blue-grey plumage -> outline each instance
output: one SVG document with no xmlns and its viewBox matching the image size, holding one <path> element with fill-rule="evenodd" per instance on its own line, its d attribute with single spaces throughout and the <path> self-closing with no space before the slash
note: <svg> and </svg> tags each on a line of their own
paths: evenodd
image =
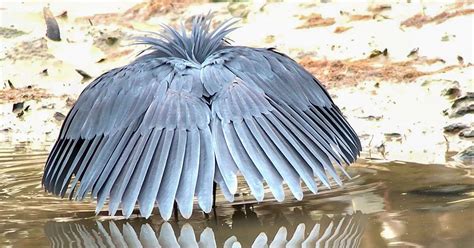
<svg viewBox="0 0 474 248">
<path fill-rule="evenodd" d="M 108 71 L 93 81 L 82 93 L 64 121 L 59 137 L 47 160 L 42 182 L 46 190 L 55 194 L 81 200 L 89 193 L 98 200 L 96 212 L 100 211 L 108 199 L 110 215 L 122 207 L 124 216 L 129 217 L 137 203 L 142 215 L 148 218 L 156 204 L 163 219 L 170 219 L 175 201 L 185 219 L 191 216 L 195 196 L 200 208 L 206 212 L 211 211 L 213 200 L 213 182 L 217 183 L 228 201 L 233 201 L 237 188 L 237 175 L 243 175 L 257 201 L 263 201 L 265 182 L 277 201 L 284 201 L 283 183 L 287 184 L 294 197 L 300 201 L 303 197 L 301 181 L 315 194 L 318 190 L 316 178 L 329 188 L 329 177 L 342 184 L 333 164 L 344 170 L 343 165 L 354 162 L 362 148 L 357 135 L 318 80 L 287 56 L 274 50 L 230 45 L 224 37 L 233 30 L 234 21 L 227 21 L 211 32 L 211 15 L 195 17 L 190 35 L 183 29 L 179 32 L 166 25 L 159 38 L 141 37 L 137 42 L 149 46 L 142 55 L 128 65 Z"/>
</svg>

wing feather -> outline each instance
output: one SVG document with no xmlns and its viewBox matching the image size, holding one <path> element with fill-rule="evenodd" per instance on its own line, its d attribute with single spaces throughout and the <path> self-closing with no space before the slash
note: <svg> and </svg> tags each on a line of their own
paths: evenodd
<svg viewBox="0 0 474 248">
<path fill-rule="evenodd" d="M 158 194 L 156 198 L 161 215 L 163 219 L 168 220 L 171 216 L 173 208 L 173 205 L 178 187 L 179 183 L 180 176 L 182 172 L 183 164 L 185 156 L 187 140 L 187 135 L 185 130 L 176 130 L 173 139 L 171 146 L 169 158 L 167 162 L 164 174 L 161 181 L 160 188 Z"/>
<path fill-rule="evenodd" d="M 61 188 L 60 182 L 64 181 L 65 174 L 69 168 L 70 168 L 73 162 L 75 157 L 81 157 L 83 153 L 84 149 L 81 149 L 83 146 L 83 141 L 85 140 L 74 140 L 73 147 L 73 148 L 69 150 L 67 157 L 63 160 L 60 166 L 60 168 L 58 172 L 55 176 L 56 177 L 50 180 L 54 181 L 53 192 L 56 194 L 60 194 Z M 82 150 L 82 153 L 80 153 L 81 151 Z"/>
<path fill-rule="evenodd" d="M 199 130 L 196 129 L 187 131 L 187 142 L 185 158 L 183 165 L 183 171 L 179 180 L 178 190 L 176 194 L 176 201 L 183 217 L 188 218 L 190 217 L 192 213 L 194 196 L 199 169 L 199 159 L 201 146 L 200 141 L 200 135 Z"/>
<path fill-rule="evenodd" d="M 314 174 L 321 178 L 325 178 L 325 174 L 321 167 L 324 167 L 329 173 L 335 179 L 337 183 L 341 185 L 342 183 L 333 166 L 328 155 L 330 148 L 323 144 L 319 143 L 319 140 L 314 140 L 314 136 L 310 135 L 304 133 L 305 129 L 298 124 L 302 124 L 296 120 L 292 118 L 291 114 L 285 113 L 283 109 L 283 114 L 279 112 L 275 112 L 275 114 L 286 126 L 290 126 L 295 125 L 296 127 L 291 130 L 292 132 L 303 145 L 303 149 L 309 151 L 302 154 L 305 159 L 309 164 L 313 170 Z M 276 107 L 279 105 L 275 104 L 274 106 Z M 331 153 L 332 156 L 335 153 Z"/>
<path fill-rule="evenodd" d="M 51 184 L 49 190 L 53 191 L 54 193 L 57 179 L 61 173 L 67 165 L 72 153 L 78 148 L 76 148 L 77 146 L 78 140 L 68 140 L 66 144 L 65 150 L 56 162 L 58 165 L 52 172 L 51 176 L 48 180 L 54 184 Z"/>
<path fill-rule="evenodd" d="M 361 149 L 362 150 L 361 144 L 359 139 L 358 138 L 356 133 L 352 127 L 343 116 L 338 107 L 334 105 L 333 104 L 332 108 L 326 108 L 340 124 L 352 138 L 350 141 L 355 144 L 356 144 L 360 152 Z"/>
<path fill-rule="evenodd" d="M 264 152 L 268 157 L 278 171 L 284 178 L 295 198 L 299 200 L 303 199 L 303 193 L 300 186 L 300 181 L 298 173 L 296 171 L 281 152 L 258 124 L 255 119 L 246 119 L 245 122 L 254 137 L 262 148 Z"/>
<path fill-rule="evenodd" d="M 168 161 L 172 142 L 174 134 L 174 130 L 163 130 L 162 136 L 157 147 L 150 170 L 147 174 L 143 187 L 143 188 L 147 190 L 142 190 L 139 195 L 138 199 L 141 215 L 147 218 L 150 216 L 153 209 L 155 200 L 159 190 L 166 165 Z"/>
<path fill-rule="evenodd" d="M 245 150 L 248 154 L 254 165 L 268 184 L 276 200 L 280 202 L 284 200 L 284 193 L 282 185 L 283 181 L 281 176 L 270 161 L 261 148 L 257 141 L 256 141 L 248 128 L 245 123 L 241 122 L 234 122 L 234 127 L 241 142 Z"/>
<path fill-rule="evenodd" d="M 199 166 L 199 170 L 196 188 L 196 196 L 198 200 L 198 204 L 204 212 L 208 213 L 211 211 L 213 200 L 213 187 L 215 168 L 215 159 L 214 154 L 212 148 L 212 135 L 209 128 L 205 128 L 207 129 L 199 130 L 200 134 L 200 145 Z"/>
<path fill-rule="evenodd" d="M 225 183 L 227 188 L 231 194 L 235 194 L 237 190 L 237 178 L 236 174 L 238 170 L 238 168 L 227 146 L 223 131 L 220 123 L 214 116 L 211 125 L 212 125 L 213 145 L 215 149 L 215 153 L 218 171 L 219 171 Z"/>
<path fill-rule="evenodd" d="M 264 95 L 253 92 L 243 80 L 236 78 L 234 82 L 221 92 L 214 100 L 212 107 L 214 118 L 212 128 L 217 149 L 216 154 L 219 166 L 220 165 L 219 156 L 223 156 L 219 151 L 228 151 L 229 160 L 234 161 L 247 182 L 252 192 L 258 201 L 263 200 L 263 178 L 268 183 L 276 198 L 281 201 L 284 197 L 282 190 L 282 181 L 287 180 L 292 183 L 292 187 L 296 195 L 300 195 L 298 189 L 299 179 L 295 180 L 294 173 L 288 175 L 279 173 L 274 164 L 270 162 L 268 153 L 264 153 L 260 144 L 255 138 L 245 122 L 256 120 L 264 132 L 258 132 L 253 128 L 257 134 L 265 134 L 291 163 L 297 174 L 301 176 L 310 189 L 316 192 L 317 188 L 312 176 L 311 168 L 307 163 L 313 161 L 305 147 L 293 134 L 297 129 L 291 122 L 269 103 L 269 98 Z M 253 107 L 247 108 L 241 106 L 238 114 L 230 105 L 243 105 L 244 101 Z M 291 131 L 288 129 L 296 129 Z"/>
<path fill-rule="evenodd" d="M 86 181 L 85 178 L 89 176 L 92 169 L 93 164 L 94 164 L 98 157 L 98 155 L 104 152 L 103 150 L 106 144 L 109 142 L 110 136 L 108 136 L 100 135 L 100 141 L 96 148 L 95 148 L 93 154 L 92 152 L 89 159 L 81 161 L 81 163 L 86 163 L 86 165 L 83 172 L 78 180 L 81 182 L 79 186 L 80 186 L 78 190 L 75 195 L 76 199 L 82 199 L 86 196 L 85 195 L 87 192 L 82 189 L 87 188 L 85 183 L 82 183 Z"/>
<path fill-rule="evenodd" d="M 273 106 L 279 110 L 282 115 L 283 115 L 297 127 L 304 135 L 306 137 L 312 140 L 317 147 L 314 147 L 315 153 L 321 156 L 326 157 L 330 157 L 334 159 L 340 163 L 339 155 L 332 148 L 337 145 L 329 139 L 330 138 L 325 139 L 321 137 L 321 133 L 319 133 L 313 129 L 309 123 L 301 115 L 305 115 L 296 111 L 285 104 L 278 104 L 274 103 Z"/>
<path fill-rule="evenodd" d="M 102 189 L 100 193 L 106 195 L 110 198 L 109 211 L 110 214 L 114 215 L 117 209 L 118 205 L 116 202 L 119 201 L 112 193 L 112 189 L 115 189 L 116 184 L 119 185 L 123 183 L 124 177 L 128 176 L 127 172 L 127 168 L 130 163 L 129 161 L 132 159 L 134 153 L 139 149 L 138 142 L 140 138 L 140 134 L 134 133 L 131 137 L 120 156 L 116 164 L 114 164 L 112 171 L 108 178 L 106 183 Z M 99 199 L 98 205 L 102 205 Z M 134 164 L 130 166 L 136 166 Z M 86 187 L 83 188 L 86 189 Z"/>
<path fill-rule="evenodd" d="M 95 158 L 94 162 L 88 168 L 88 172 L 82 177 L 81 182 L 82 188 L 85 193 L 85 189 L 88 191 L 92 190 L 92 188 L 97 181 L 97 179 L 104 169 L 109 159 L 121 140 L 128 137 L 124 135 L 128 134 L 126 130 L 122 130 L 117 132 L 110 136 L 105 137 L 109 137 L 105 145 L 101 150 L 102 152 L 98 154 Z M 93 194 L 93 198 L 94 197 L 98 196 Z"/>
<path fill-rule="evenodd" d="M 342 150 L 344 150 L 349 153 L 354 157 L 355 159 L 354 154 L 356 157 L 357 153 L 355 155 L 354 153 L 357 149 L 358 148 L 354 147 L 346 135 L 342 134 L 331 124 L 329 122 L 316 108 L 311 108 L 310 110 L 306 112 L 311 119 L 315 122 L 322 126 L 321 127 L 321 128 L 334 137 L 336 137 L 337 142 L 342 142 L 343 148 Z"/>
<path fill-rule="evenodd" d="M 78 152 L 74 159 L 74 160 L 71 165 L 62 177 L 62 178 L 58 179 L 56 183 L 58 183 L 62 182 L 61 188 L 60 189 L 60 193 L 59 193 L 62 198 L 65 194 L 67 189 L 67 186 L 71 180 L 71 176 L 73 172 L 77 170 L 78 165 L 81 164 L 82 161 L 88 150 L 89 144 L 90 144 L 90 140 L 84 140 L 82 144 L 81 143 L 81 148 Z"/>
<path fill-rule="evenodd" d="M 251 160 L 241 143 L 237 136 L 235 129 L 231 123 L 222 123 L 220 127 L 223 131 L 227 146 L 231 155 L 240 171 L 244 177 L 257 201 L 262 201 L 264 197 L 263 178 L 261 174 L 257 169 Z"/>
<path fill-rule="evenodd" d="M 143 152 L 136 170 L 135 170 L 132 178 L 128 184 L 122 200 L 123 204 L 124 214 L 128 218 L 132 213 L 140 192 L 148 190 L 148 188 L 142 187 L 147 173 L 150 167 L 150 164 L 155 153 L 155 148 L 156 148 L 162 133 L 161 130 L 157 130 L 153 129 L 149 140 Z"/>
<path fill-rule="evenodd" d="M 123 199 L 123 195 L 126 189 L 129 184 L 131 179 L 134 172 L 137 172 L 141 169 L 138 163 L 147 145 L 149 139 L 151 135 L 151 130 L 147 130 L 144 134 L 140 136 L 134 146 L 132 151 L 127 160 L 127 166 L 124 166 L 112 189 L 110 193 L 109 210 L 114 215 L 116 210 L 118 209 L 120 203 L 122 204 L 125 216 L 129 216 L 133 210 L 136 201 L 127 201 Z M 136 186 L 138 182 L 134 182 Z"/>
<path fill-rule="evenodd" d="M 160 207 L 161 214 L 168 219 L 174 201 L 179 200 L 181 212 L 187 217 L 191 216 L 194 194 L 199 198 L 200 206 L 209 212 L 212 205 L 212 185 L 215 169 L 214 151 L 211 139 L 210 124 L 210 110 L 202 98 L 203 89 L 197 68 L 182 59 L 170 58 L 151 58 L 140 59 L 129 65 L 105 73 L 92 82 L 82 93 L 66 118 L 57 141 L 46 163 L 43 181 L 46 190 L 62 195 L 68 194 L 78 200 L 83 199 L 90 191 L 97 200 L 96 213 L 101 210 L 107 199 L 109 199 L 109 211 L 112 215 L 122 206 L 124 216 L 129 217 L 138 200 L 140 211 L 145 217 L 149 217 L 156 201 Z M 203 185 L 196 189 L 197 181 Z"/>
<path fill-rule="evenodd" d="M 227 201 L 232 202 L 234 201 L 234 193 L 230 193 L 232 192 L 228 189 L 228 186 L 223 178 L 222 174 L 219 168 L 216 166 L 215 172 L 215 176 L 214 180 L 218 183 L 223 195 Z"/>
<path fill-rule="evenodd" d="M 235 175 L 237 171 L 224 170 L 220 164 L 225 161 L 234 162 L 243 175 L 241 163 L 249 164 L 257 169 L 260 174 L 245 167 L 247 173 L 254 174 L 245 176 L 247 182 L 254 181 L 262 176 L 268 184 L 276 184 L 275 177 L 270 176 L 268 168 L 280 175 L 289 186 L 296 198 L 300 196 L 299 180 L 302 179 L 311 191 L 316 192 L 318 188 L 312 176 L 318 177 L 325 186 L 330 187 L 329 175 L 341 186 L 342 182 L 334 166 L 338 166 L 345 175 L 349 176 L 341 163 L 349 164 L 355 161 L 361 150 L 360 141 L 353 129 L 344 118 L 320 82 L 289 57 L 270 49 L 259 49 L 244 47 L 232 47 L 223 49 L 208 57 L 202 66 L 201 77 L 204 85 L 216 92 L 212 99 L 213 122 L 212 126 L 213 138 L 216 148 L 216 157 L 220 156 L 227 159 L 217 158 L 218 167 L 224 182 L 229 190 L 230 175 Z"/>
<path fill-rule="evenodd" d="M 74 140 L 66 139 L 61 142 L 61 143 L 57 153 L 52 157 L 51 162 L 53 164 L 58 164 L 67 153 Z M 59 170 L 59 166 L 55 166 L 55 167 L 51 166 L 47 172 L 44 174 L 46 175 L 44 180 L 45 184 L 47 190 L 51 191 L 52 182 L 51 179 L 52 179 L 54 174 Z"/>
<path fill-rule="evenodd" d="M 269 114 L 265 116 L 267 118 L 256 118 L 258 122 L 265 131 L 275 143 L 280 150 L 289 160 L 293 166 L 307 186 L 313 193 L 317 192 L 317 186 L 313 178 L 311 168 L 308 163 L 308 156 L 307 152 L 304 147 L 282 123 L 274 116 Z"/>
<path fill-rule="evenodd" d="M 88 150 L 83 160 L 82 160 L 80 165 L 75 172 L 75 176 L 74 180 L 71 185 L 69 192 L 69 197 L 72 198 L 75 190 L 75 188 L 82 177 L 84 172 L 89 164 L 89 162 L 92 156 L 96 150 L 102 139 L 102 137 L 95 137 L 90 145 L 87 150 Z"/>
<path fill-rule="evenodd" d="M 64 143 L 64 139 L 58 139 L 56 143 L 54 144 L 52 149 L 47 158 L 42 179 L 42 184 L 45 185 L 48 183 L 46 179 L 48 176 L 51 170 L 53 169 L 52 162 L 59 152 L 59 151 L 62 146 L 63 141 Z"/>
</svg>

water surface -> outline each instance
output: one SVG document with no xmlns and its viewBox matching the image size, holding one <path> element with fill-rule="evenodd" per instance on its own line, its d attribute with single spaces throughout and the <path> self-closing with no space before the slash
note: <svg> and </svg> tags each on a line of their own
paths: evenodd
<svg viewBox="0 0 474 248">
<path fill-rule="evenodd" d="M 430 165 L 396 162 L 360 161 L 349 169 L 352 179 L 346 181 L 344 188 L 324 189 L 316 196 L 306 192 L 303 201 L 289 200 L 279 204 L 269 199 L 257 205 L 244 189 L 233 204 L 227 203 L 219 192 L 216 211 L 206 216 L 196 208 L 191 218 L 187 220 L 181 218 L 164 223 L 157 212 L 148 221 L 135 215 L 128 220 L 118 217 L 108 217 L 105 212 L 98 216 L 94 214 L 95 204 L 91 202 L 75 202 L 55 197 L 44 192 L 40 185 L 43 167 L 47 154 L 47 148 L 40 150 L 29 149 L 27 145 L 12 147 L 4 146 L 0 150 L 0 247 L 62 247 L 67 244 L 76 247 L 139 246 L 174 245 L 179 244 L 226 247 L 239 244 L 243 247 L 270 245 L 277 247 L 285 244 L 297 247 L 305 244 L 325 246 L 352 247 L 469 247 L 474 244 L 474 181 L 471 169 L 449 168 L 443 165 Z"/>
</svg>

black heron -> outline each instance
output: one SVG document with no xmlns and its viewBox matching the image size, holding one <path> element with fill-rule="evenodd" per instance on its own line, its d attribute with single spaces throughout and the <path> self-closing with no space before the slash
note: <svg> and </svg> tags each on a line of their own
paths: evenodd
<svg viewBox="0 0 474 248">
<path fill-rule="evenodd" d="M 264 199 L 264 181 L 279 203 L 285 199 L 283 183 L 287 184 L 294 197 L 300 201 L 303 197 L 301 181 L 314 193 L 318 192 L 316 178 L 329 188 L 329 177 L 342 184 L 333 164 L 337 165 L 348 176 L 343 167 L 355 161 L 361 150 L 361 145 L 357 135 L 319 81 L 289 57 L 272 49 L 231 46 L 225 36 L 234 30 L 235 20 L 228 20 L 211 31 L 211 15 L 194 17 L 190 34 L 182 27 L 180 32 L 166 25 L 157 38 L 139 37 L 137 43 L 148 45 L 144 53 L 128 65 L 110 70 L 97 78 L 85 88 L 64 121 L 58 138 L 46 162 L 42 183 L 47 191 L 62 197 L 66 195 L 76 200 L 81 200 L 90 193 L 97 201 L 96 213 L 100 211 L 108 198 L 109 214 L 114 215 L 120 207 L 125 217 L 129 217 L 137 203 L 142 216 L 149 218 L 156 202 L 163 220 L 171 217 L 175 201 L 182 216 L 188 219 L 191 215 L 195 196 L 200 207 L 206 214 L 212 210 L 216 183 L 228 201 L 233 201 L 237 188 L 237 176 L 242 174 L 257 202 Z"/>
</svg>

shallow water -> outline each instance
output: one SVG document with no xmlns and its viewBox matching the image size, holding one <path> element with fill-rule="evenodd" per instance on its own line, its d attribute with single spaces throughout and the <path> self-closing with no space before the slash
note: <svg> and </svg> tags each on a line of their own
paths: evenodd
<svg viewBox="0 0 474 248">
<path fill-rule="evenodd" d="M 270 200 L 257 204 L 243 191 L 233 204 L 226 203 L 218 191 L 217 210 L 206 217 L 196 208 L 190 220 L 180 219 L 164 223 L 157 213 L 147 220 L 134 215 L 129 221 L 119 217 L 108 217 L 105 213 L 98 216 L 94 214 L 94 202 L 75 202 L 55 197 L 44 192 L 40 185 L 43 166 L 47 156 L 47 150 L 33 150 L 21 146 L 10 148 L 4 146 L 0 151 L 0 247 L 27 247 L 70 246 L 74 247 L 121 246 L 156 245 L 199 244 L 205 247 L 215 244 L 219 247 L 238 243 L 245 247 L 267 244 L 277 245 L 288 244 L 299 246 L 303 243 L 331 247 L 471 247 L 474 243 L 474 180 L 471 169 L 449 168 L 442 165 L 427 165 L 397 162 L 385 163 L 374 161 L 363 161 L 349 168 L 348 172 L 353 176 L 342 189 L 324 190 L 315 196 L 308 192 L 302 201 L 287 200 L 283 203 L 277 203 Z"/>
</svg>

